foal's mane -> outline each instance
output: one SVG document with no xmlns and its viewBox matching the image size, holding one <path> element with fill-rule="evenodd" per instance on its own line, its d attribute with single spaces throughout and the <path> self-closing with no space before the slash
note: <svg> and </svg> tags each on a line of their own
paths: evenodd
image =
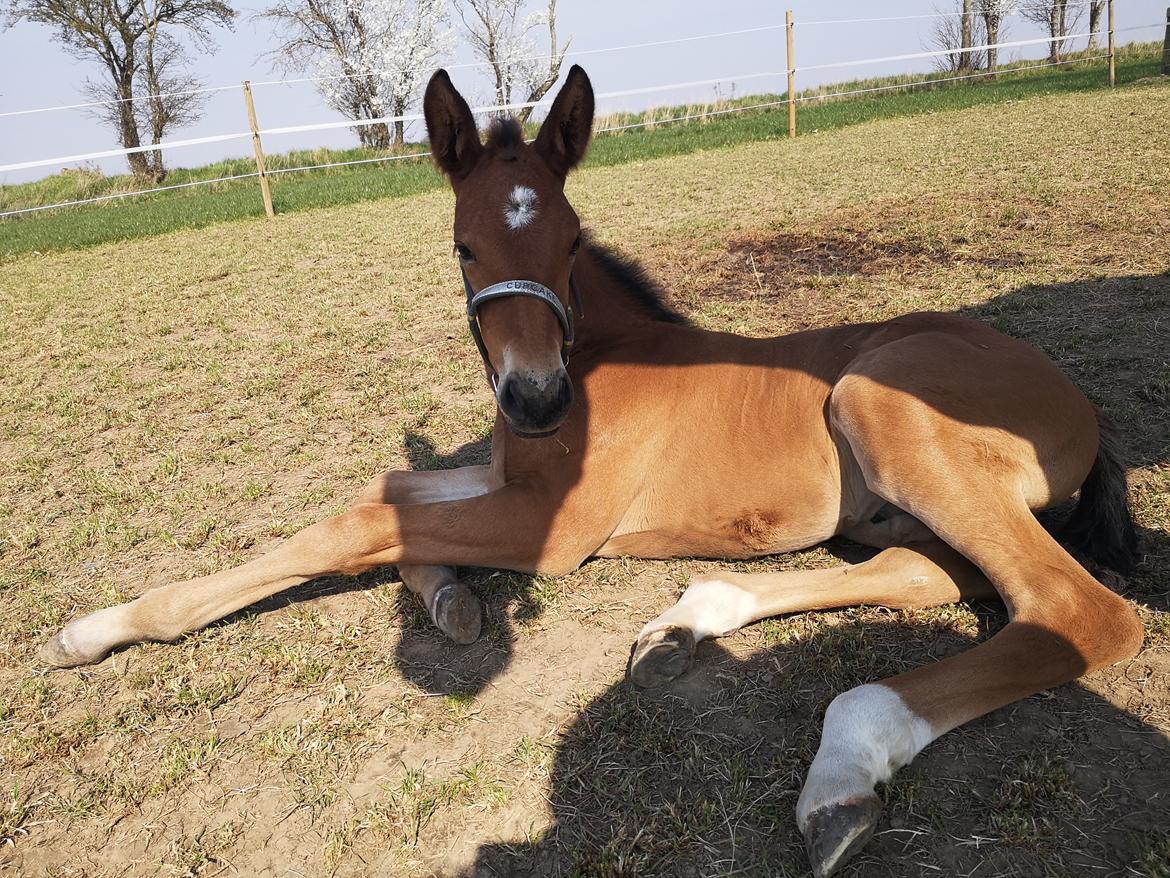
<svg viewBox="0 0 1170 878">
<path fill-rule="evenodd" d="M 590 233 L 582 231 L 583 242 L 589 254 L 598 265 L 642 312 L 656 321 L 690 326 L 690 320 L 669 304 L 665 293 L 640 264 L 596 242 Z"/>
</svg>

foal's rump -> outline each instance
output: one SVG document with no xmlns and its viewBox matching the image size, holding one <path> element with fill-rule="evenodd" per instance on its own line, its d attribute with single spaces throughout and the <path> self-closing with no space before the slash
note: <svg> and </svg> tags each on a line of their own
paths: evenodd
<svg viewBox="0 0 1170 878">
<path fill-rule="evenodd" d="M 1036 511 L 1071 497 L 1087 479 L 1099 448 L 1098 412 L 1070 380 L 1040 350 L 975 321 L 953 315 L 920 312 L 876 325 L 868 347 L 850 365 L 835 384 L 830 401 L 831 429 L 849 445 L 870 490 L 899 507 L 942 504 L 960 509 L 971 503 L 1016 506 L 1021 502 Z"/>
</svg>

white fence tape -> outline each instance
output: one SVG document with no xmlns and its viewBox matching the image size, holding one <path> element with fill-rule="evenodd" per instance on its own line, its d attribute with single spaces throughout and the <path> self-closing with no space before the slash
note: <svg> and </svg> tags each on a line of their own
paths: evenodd
<svg viewBox="0 0 1170 878">
<path fill-rule="evenodd" d="M 249 131 L 170 141 L 138 147 L 115 149 L 0 165 L 0 172 L 29 169 L 146 152 L 150 152 L 202 144 L 250 138 L 253 134 Z M 345 128 L 355 128 L 381 124 L 416 121 L 423 119 L 421 113 L 368 119 L 339 121 L 259 129 L 259 135 L 279 135 Z M 727 76 L 713 79 L 682 82 L 596 94 L 596 100 L 667 91 L 684 88 L 728 82 L 782 76 L 784 72 L 767 72 Z M 555 98 L 549 97 L 539 101 L 477 107 L 472 109 L 472 113 L 483 114 L 550 105 Z"/>
<path fill-rule="evenodd" d="M 880 57 L 801 66 L 794 68 L 795 72 L 803 72 L 874 64 L 897 61 L 943 57 L 989 50 L 1057 43 L 1080 38 L 1107 36 L 1108 30 L 1067 35 L 1063 36 L 1004 42 L 983 45 Z M 1163 23 L 1134 26 L 1125 28 L 1113 29 L 1116 33 L 1163 27 Z"/>
<path fill-rule="evenodd" d="M 130 148 L 122 148 L 0 165 L 0 172 L 12 171 L 212 143 L 246 139 L 253 135 L 249 131 L 169 141 Z M 984 45 L 795 67 L 795 72 L 830 69 L 898 61 L 951 56 L 964 53 L 1053 43 L 1094 36 L 1105 36 L 1106 31 Z M 231 181 L 259 176 L 257 172 L 235 175 L 0 212 L 0 217 L 125 198 L 158 192 Z M 770 71 L 607 92 L 596 95 L 597 100 L 661 92 L 699 86 L 783 76 L 787 71 Z M 316 123 L 260 129 L 260 135 L 278 135 L 422 120 L 421 113 L 371 119 Z M 803 102 L 930 85 L 989 76 L 993 71 L 981 71 L 960 76 L 928 79 L 826 94 L 799 96 L 795 100 Z M 596 133 L 604 133 L 740 112 L 786 104 L 786 99 L 598 129 Z M 755 28 L 577 52 L 583 54 L 639 48 L 771 30 L 782 29 L 786 25 L 769 25 Z M 268 169 L 270 175 L 425 157 L 429 153 L 421 152 L 287 168 Z M 552 103 L 553 97 L 536 101 L 472 108 L 474 113 L 483 114 L 543 106 Z M 946 17 L 965 13 L 937 13 L 933 15 L 815 21 L 803 24 L 839 24 L 859 22 Z M 1103 54 L 1000 70 L 1001 74 L 1101 59 L 1109 56 Z M 0 113 L 0 117 L 114 103 L 118 101 L 101 101 L 88 103 Z M 1114 29 L 1114 34 L 1163 27 L 1163 22 Z M 230 90 L 241 86 L 223 86 L 168 94 L 191 94 Z M 252 83 L 258 85 L 310 81 L 318 78 Z"/>
</svg>

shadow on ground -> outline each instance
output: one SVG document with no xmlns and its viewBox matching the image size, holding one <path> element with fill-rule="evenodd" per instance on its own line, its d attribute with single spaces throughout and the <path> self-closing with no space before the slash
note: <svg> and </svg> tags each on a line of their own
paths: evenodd
<svg viewBox="0 0 1170 878">
<path fill-rule="evenodd" d="M 715 643 L 701 644 L 694 668 L 670 686 L 649 694 L 618 683 L 589 704 L 563 736 L 553 761 L 550 802 L 555 822 L 538 840 L 507 840 L 482 846 L 466 877 L 600 875 L 611 876 L 804 875 L 808 868 L 792 815 L 801 783 L 816 746 L 821 714 L 836 692 L 965 650 L 974 641 L 942 620 L 926 625 L 871 617 L 864 622 L 846 615 L 796 617 L 776 634 L 782 642 L 740 659 Z M 1082 686 L 1068 686 L 1016 704 L 943 737 L 881 792 L 887 806 L 876 838 L 844 876 L 1155 874 L 1170 849 L 1170 742 L 1163 733 Z M 1143 685 L 1170 685 L 1170 656 L 1150 650 L 1122 671 L 1097 674 L 1089 684 L 1141 712 Z M 981 641 L 1006 621 L 998 611 L 980 610 Z"/>
</svg>

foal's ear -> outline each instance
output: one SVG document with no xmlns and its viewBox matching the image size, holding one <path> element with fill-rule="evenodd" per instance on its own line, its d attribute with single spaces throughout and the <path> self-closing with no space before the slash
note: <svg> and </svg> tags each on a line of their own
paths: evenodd
<svg viewBox="0 0 1170 878">
<path fill-rule="evenodd" d="M 474 118 L 466 101 L 454 87 L 446 70 L 440 69 L 434 73 L 429 82 L 424 97 L 424 114 L 432 156 L 439 167 L 454 182 L 467 176 L 473 168 L 482 151 L 482 147 Z"/>
<path fill-rule="evenodd" d="M 584 158 L 591 134 L 594 114 L 594 94 L 589 78 L 580 66 L 574 64 L 568 74 L 566 82 L 558 94 L 546 119 L 542 125 L 534 145 L 535 150 L 541 155 L 554 173 L 562 178 Z"/>
</svg>

